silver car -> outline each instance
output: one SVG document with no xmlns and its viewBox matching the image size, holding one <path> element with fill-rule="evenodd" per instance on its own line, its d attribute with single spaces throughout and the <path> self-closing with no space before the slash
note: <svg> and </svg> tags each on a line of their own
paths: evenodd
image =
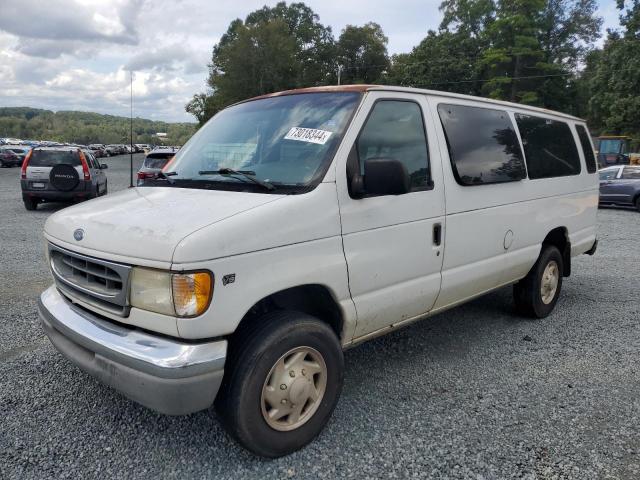
<svg viewBox="0 0 640 480">
<path fill-rule="evenodd" d="M 28 154 L 22 166 L 21 177 L 21 186 L 24 205 L 27 210 L 35 210 L 41 201 L 80 201 L 105 195 L 109 189 L 105 172 L 107 165 L 98 163 L 90 150 L 85 150 L 75 147 L 36 147 Z"/>
<path fill-rule="evenodd" d="M 137 175 L 137 186 L 141 186 L 145 185 L 145 181 L 155 179 L 170 160 L 176 154 L 178 150 L 171 147 L 165 148 L 157 148 L 151 151 L 146 157 Z"/>
</svg>

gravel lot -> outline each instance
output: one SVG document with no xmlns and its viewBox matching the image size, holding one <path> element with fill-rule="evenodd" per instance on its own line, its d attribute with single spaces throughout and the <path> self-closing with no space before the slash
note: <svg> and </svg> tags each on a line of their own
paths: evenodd
<svg viewBox="0 0 640 480">
<path fill-rule="evenodd" d="M 410 477 L 480 479 L 522 478 L 531 479 L 640 478 L 640 372 L 637 359 L 640 346 L 640 241 L 640 214 L 632 210 L 601 209 L 599 216 L 599 250 L 594 257 L 582 256 L 574 260 L 573 275 L 564 283 L 562 296 L 553 315 L 542 321 L 524 320 L 513 315 L 508 287 L 471 303 L 346 352 L 345 390 L 330 425 L 309 448 L 273 462 L 255 458 L 238 447 L 223 431 L 214 413 L 208 411 L 184 417 L 159 416 L 129 401 L 85 375 L 58 354 L 42 334 L 36 311 L 36 298 L 51 282 L 44 260 L 41 230 L 48 215 L 63 206 L 51 204 L 28 213 L 21 204 L 18 169 L 1 169 L 0 174 L 0 276 L 3 285 L 0 302 L 0 478 L 223 478 L 405 478 Z M 107 159 L 110 192 L 127 187 L 128 156 Z"/>
</svg>

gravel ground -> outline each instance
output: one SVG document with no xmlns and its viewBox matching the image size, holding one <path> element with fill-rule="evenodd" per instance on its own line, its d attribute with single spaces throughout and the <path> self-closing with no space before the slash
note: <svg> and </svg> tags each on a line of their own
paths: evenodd
<svg viewBox="0 0 640 480">
<path fill-rule="evenodd" d="M 2 293 L 0 303 L 0 478 L 231 478 L 354 478 L 571 479 L 640 478 L 640 373 L 637 362 L 640 339 L 639 312 L 640 214 L 632 210 L 601 209 L 599 216 L 599 248 L 596 256 L 574 258 L 573 275 L 564 283 L 562 296 L 553 315 L 542 321 L 523 320 L 512 313 L 510 289 L 502 289 L 466 305 L 346 352 L 345 388 L 333 418 L 321 436 L 306 449 L 275 461 L 260 460 L 243 451 L 225 434 L 213 412 L 202 412 L 184 417 L 163 417 L 133 403 L 79 371 L 54 350 L 40 329 L 36 311 L 36 297 L 50 282 L 43 257 L 42 225 L 49 214 L 63 206 L 51 204 L 27 213 L 21 202 L 17 168 L 0 171 L 0 229 Z M 110 192 L 127 187 L 128 156 L 107 159 Z"/>
</svg>

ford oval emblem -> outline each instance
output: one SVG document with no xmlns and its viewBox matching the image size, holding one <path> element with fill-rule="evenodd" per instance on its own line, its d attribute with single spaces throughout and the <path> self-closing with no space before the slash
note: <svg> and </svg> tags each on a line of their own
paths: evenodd
<svg viewBox="0 0 640 480">
<path fill-rule="evenodd" d="M 83 229 L 79 229 L 76 229 L 73 234 L 75 240 L 77 241 L 81 241 L 84 237 L 84 233 Z"/>
</svg>

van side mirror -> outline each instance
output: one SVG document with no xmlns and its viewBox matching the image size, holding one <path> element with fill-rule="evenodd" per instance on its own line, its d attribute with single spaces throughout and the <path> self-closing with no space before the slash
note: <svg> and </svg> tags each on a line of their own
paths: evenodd
<svg viewBox="0 0 640 480">
<path fill-rule="evenodd" d="M 410 178 L 404 164 L 397 160 L 386 158 L 373 158 L 365 160 L 364 165 L 364 177 L 356 176 L 362 178 L 363 188 L 365 194 L 370 195 L 398 195 L 410 192 Z"/>
<path fill-rule="evenodd" d="M 100 164 L 100 169 L 108 169 L 108 164 Z"/>
</svg>

